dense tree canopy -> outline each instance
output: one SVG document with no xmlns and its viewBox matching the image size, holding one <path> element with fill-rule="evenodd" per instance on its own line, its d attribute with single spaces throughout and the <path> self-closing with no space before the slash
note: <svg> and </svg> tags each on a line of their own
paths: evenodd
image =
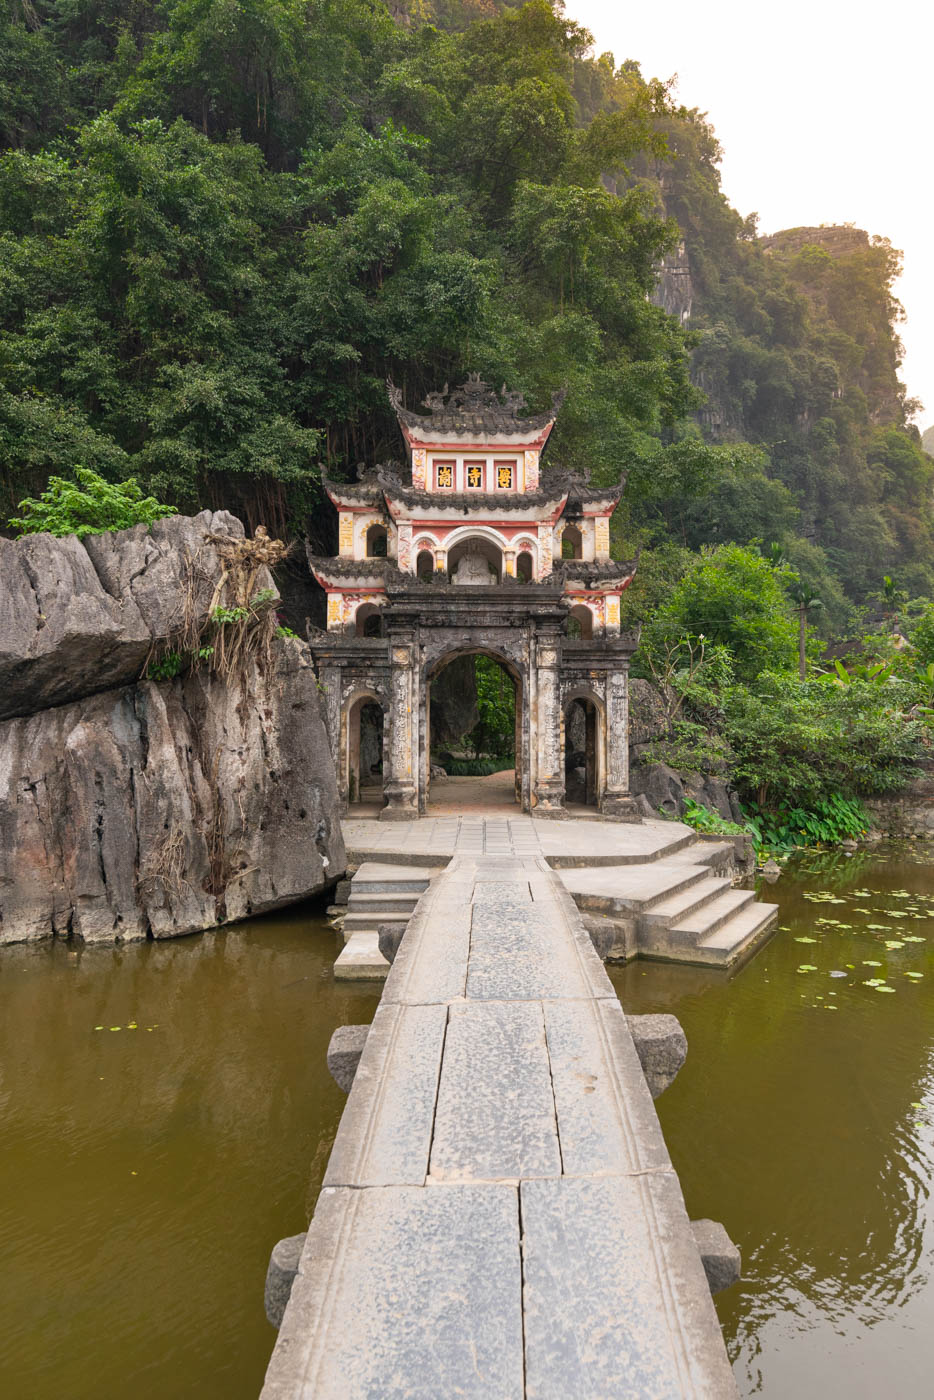
<svg viewBox="0 0 934 1400">
<path fill-rule="evenodd" d="M 894 570 L 910 593 L 934 593 L 931 461 L 908 426 L 891 289 L 899 258 L 883 240 L 780 237 L 764 244 L 719 192 L 716 138 L 701 116 L 675 107 L 663 83 L 644 81 L 636 64 L 590 55 L 588 34 L 548 0 L 521 4 L 490 0 L 158 0 L 7 0 L 0 40 L 0 516 L 80 463 L 114 482 L 130 477 L 181 508 L 223 504 L 279 531 L 302 530 L 320 497 L 320 469 L 343 474 L 401 451 L 383 382 L 391 374 L 410 400 L 473 369 L 523 391 L 534 409 L 562 384 L 570 391 L 549 448 L 549 464 L 589 469 L 599 482 L 629 471 L 628 491 L 614 528 L 619 551 L 775 540 L 825 601 L 829 626 Z M 657 268 L 685 239 L 694 303 L 686 326 L 656 305 Z"/>
</svg>

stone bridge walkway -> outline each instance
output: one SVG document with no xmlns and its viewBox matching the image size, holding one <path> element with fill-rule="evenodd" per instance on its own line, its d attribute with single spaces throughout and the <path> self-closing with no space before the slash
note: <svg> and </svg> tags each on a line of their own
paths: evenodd
<svg viewBox="0 0 934 1400">
<path fill-rule="evenodd" d="M 455 844 L 454 858 L 421 898 L 391 969 L 351 1089 L 262 1392 L 265 1400 L 443 1400 L 456 1396 L 469 1400 L 733 1397 L 736 1391 L 697 1247 L 625 1016 L 569 893 L 533 845 L 515 820 L 508 825 L 513 854 L 481 849 L 500 831 L 460 824 L 437 831 L 432 839 Z"/>
</svg>

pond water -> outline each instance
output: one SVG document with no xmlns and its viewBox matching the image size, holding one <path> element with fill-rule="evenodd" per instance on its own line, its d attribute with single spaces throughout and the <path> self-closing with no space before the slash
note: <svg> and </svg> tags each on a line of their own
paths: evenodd
<svg viewBox="0 0 934 1400">
<path fill-rule="evenodd" d="M 325 1048 L 336 1025 L 371 1020 L 377 991 L 333 983 L 336 937 L 326 922 L 303 909 L 199 938 L 106 950 L 50 945 L 0 951 L 0 1108 L 3 1125 L 0 1190 L 0 1395 L 14 1399 L 255 1400 L 275 1335 L 262 1314 L 262 1284 L 274 1240 L 305 1228 L 345 1099 L 326 1073 Z M 930 1203 L 934 1147 L 934 850 L 803 858 L 766 895 L 782 903 L 781 933 L 735 977 L 640 961 L 611 973 L 628 1011 L 672 1011 L 681 1018 L 691 1044 L 687 1064 L 657 1106 L 692 1216 L 721 1219 L 744 1253 L 744 1280 L 717 1301 L 742 1394 L 796 1399 L 928 1396 L 934 1356 L 934 1215 Z"/>
<path fill-rule="evenodd" d="M 635 962 L 611 974 L 627 1011 L 670 1011 L 680 1018 L 690 1044 L 687 1061 L 675 1083 L 656 1103 L 691 1216 L 720 1219 L 743 1252 L 743 1281 L 718 1299 L 718 1310 L 742 1395 L 774 1399 L 928 1397 L 934 1387 L 934 1212 L 931 1202 L 934 1147 L 934 850 L 910 849 L 901 852 L 801 857 L 763 897 L 780 902 L 782 928 L 756 958 L 730 980 L 680 967 Z"/>
<path fill-rule="evenodd" d="M 337 1025 L 371 1021 L 378 993 L 333 983 L 336 936 L 324 920 L 293 911 L 217 933 L 165 943 L 75 951 L 59 944 L 0 950 L 0 1108 L 3 1130 L 0 1171 L 0 1392 L 5 1400 L 182 1400 L 256 1400 L 275 1335 L 263 1313 L 262 1292 L 269 1251 L 278 1238 L 304 1230 L 345 1100 L 324 1065 L 327 1042 Z"/>
</svg>

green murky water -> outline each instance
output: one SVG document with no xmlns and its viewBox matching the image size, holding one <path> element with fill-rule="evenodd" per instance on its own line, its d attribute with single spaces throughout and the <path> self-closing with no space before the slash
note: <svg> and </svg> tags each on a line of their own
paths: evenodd
<svg viewBox="0 0 934 1400">
<path fill-rule="evenodd" d="M 916 849 L 887 855 L 805 856 L 764 895 L 780 902 L 782 932 L 731 980 L 682 968 L 635 963 L 612 974 L 627 1011 L 670 1011 L 680 1017 L 689 1041 L 688 1062 L 657 1106 L 691 1216 L 721 1219 L 743 1252 L 744 1279 L 717 1302 L 741 1394 L 779 1400 L 926 1398 L 934 1389 L 934 1026 L 934 853 Z"/>
<path fill-rule="evenodd" d="M 330 970 L 337 943 L 328 926 L 302 912 L 171 944 L 79 952 L 58 946 L 0 951 L 0 1259 L 0 1392 L 5 1400 L 176 1400 L 255 1400 L 274 1337 L 262 1313 L 262 1284 L 270 1246 L 305 1225 L 345 1100 L 325 1071 L 325 1046 L 336 1025 L 370 1020 L 376 994 L 334 984 Z M 629 1011 L 671 1010 L 681 1018 L 690 1042 L 689 1061 L 657 1106 L 692 1215 L 721 1219 L 744 1251 L 744 1281 L 718 1301 L 742 1394 L 794 1400 L 928 1396 L 934 1359 L 934 1216 L 930 1201 L 934 1147 L 934 869 L 934 851 L 898 855 L 804 860 L 771 891 L 781 903 L 783 931 L 735 978 L 640 962 L 612 974 Z"/>
<path fill-rule="evenodd" d="M 120 949 L 13 948 L 0 951 L 0 1122 L 0 1394 L 7 1400 L 177 1400 L 256 1400 L 275 1335 L 263 1314 L 262 1291 L 269 1250 L 278 1238 L 304 1229 L 345 1099 L 324 1067 L 327 1042 L 336 1025 L 371 1020 L 377 995 L 335 985 L 330 971 L 338 945 L 325 922 L 292 912 L 218 934 Z"/>
</svg>

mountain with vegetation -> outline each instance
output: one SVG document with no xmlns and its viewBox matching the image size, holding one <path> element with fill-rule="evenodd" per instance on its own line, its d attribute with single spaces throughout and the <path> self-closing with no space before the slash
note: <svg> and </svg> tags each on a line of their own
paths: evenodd
<svg viewBox="0 0 934 1400">
<path fill-rule="evenodd" d="M 630 473 L 615 548 L 646 547 L 641 608 L 652 603 L 656 579 L 677 577 L 701 544 L 773 542 L 825 600 L 825 616 L 838 624 L 891 573 L 912 594 L 934 593 L 930 458 L 922 450 L 898 376 L 896 252 L 856 230 L 800 229 L 762 240 L 720 193 L 716 137 L 703 117 L 675 106 L 665 84 L 644 80 L 636 64 L 592 54 L 589 34 L 546 0 L 520 6 L 477 0 L 383 4 L 378 0 L 133 0 L 8 0 L 0 44 L 0 514 L 14 516 L 18 500 L 80 464 L 115 482 L 133 475 L 145 490 L 184 509 L 225 506 L 282 534 L 322 528 L 320 469 L 343 476 L 400 451 L 383 384 L 391 374 L 410 402 L 472 370 L 521 390 L 536 409 L 562 384 L 570 391 L 548 451 L 551 465 L 589 470 L 598 482 Z"/>
</svg>

